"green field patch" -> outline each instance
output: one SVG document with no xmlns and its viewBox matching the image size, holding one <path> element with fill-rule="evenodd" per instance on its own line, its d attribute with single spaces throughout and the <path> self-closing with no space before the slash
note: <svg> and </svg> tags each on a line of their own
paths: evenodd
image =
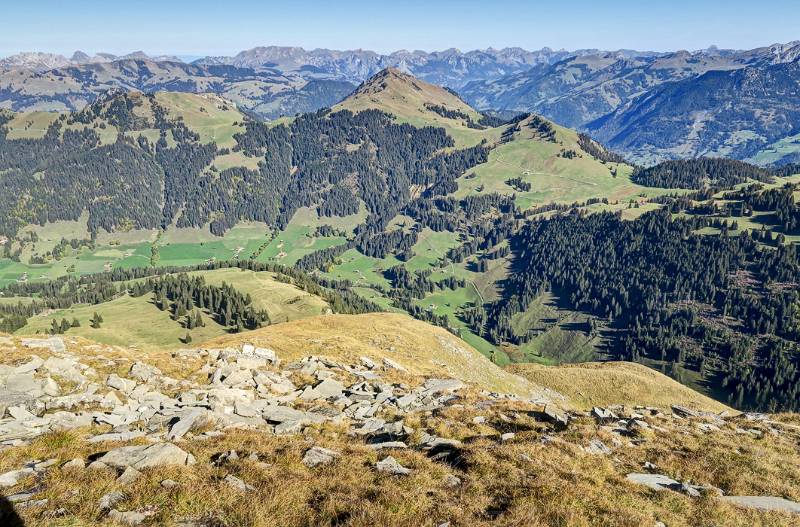
<svg viewBox="0 0 800 527">
<path fill-rule="evenodd" d="M 290 266 L 295 264 L 302 257 L 318 250 L 340 245 L 347 242 L 344 237 L 321 237 L 313 236 L 317 229 L 308 225 L 303 225 L 295 216 L 286 228 L 275 236 L 257 258 L 257 261 L 270 261 Z"/>
<path fill-rule="evenodd" d="M 448 231 L 435 232 L 425 227 L 419 234 L 417 242 L 412 248 L 414 255 L 405 265 L 408 270 L 412 271 L 432 269 L 439 267 L 440 262 L 447 252 L 448 249 L 456 247 L 460 244 L 456 234 Z"/>
<path fill-rule="evenodd" d="M 214 159 L 213 164 L 220 171 L 236 167 L 242 167 L 257 171 L 260 162 L 262 158 L 248 156 L 241 152 L 231 152 L 227 154 L 218 156 Z"/>
<path fill-rule="evenodd" d="M 44 137 L 49 126 L 58 119 L 61 114 L 55 112 L 43 111 L 32 111 L 30 112 L 16 113 L 12 119 L 5 126 L 8 130 L 7 139 L 11 140 L 18 139 L 40 139 Z"/>
<path fill-rule="evenodd" d="M 511 354 L 513 360 L 520 362 L 536 362 L 544 364 L 554 364 L 584 362 L 598 359 L 598 347 L 603 343 L 599 332 L 592 332 L 590 325 L 591 316 L 563 308 L 558 305 L 558 298 L 551 293 L 545 293 L 533 301 L 526 311 L 515 315 L 511 322 L 514 333 L 519 336 L 530 334 L 534 335 L 527 342 L 517 347 Z"/>
<path fill-rule="evenodd" d="M 340 280 L 349 280 L 355 285 L 364 287 L 375 286 L 379 286 L 385 288 L 389 288 L 391 284 L 383 275 L 383 271 L 391 267 L 386 261 L 366 256 L 354 249 L 350 249 L 341 255 L 337 260 L 337 264 L 327 271 L 324 275 L 329 278 Z"/>
<path fill-rule="evenodd" d="M 219 148 L 231 148 L 237 144 L 233 136 L 244 131 L 244 127 L 241 123 L 243 119 L 242 114 L 236 109 L 235 105 L 217 96 L 209 94 L 200 95 L 170 92 L 157 92 L 155 96 L 158 103 L 166 108 L 171 118 L 182 118 L 187 127 L 199 134 L 201 142 L 206 143 L 215 142 Z"/>
</svg>

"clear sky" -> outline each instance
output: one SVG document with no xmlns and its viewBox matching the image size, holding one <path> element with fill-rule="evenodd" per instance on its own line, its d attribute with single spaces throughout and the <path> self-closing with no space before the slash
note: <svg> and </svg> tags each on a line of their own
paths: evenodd
<svg viewBox="0 0 800 527">
<path fill-rule="evenodd" d="M 152 54 L 205 55 L 229 55 L 258 45 L 279 45 L 341 49 L 362 48 L 385 52 L 401 49 L 439 50 L 454 47 L 464 50 L 481 48 L 515 46 L 531 49 L 545 47 L 573 49 L 583 48 L 656 50 L 701 49 L 713 44 L 722 47 L 743 49 L 800 39 L 800 1 L 796 0 L 546 0 L 417 0 L 397 1 L 375 0 L 225 0 L 2 0 L 0 7 L 0 56 L 23 51 L 44 51 L 70 54 L 78 48 L 89 53 L 103 51 L 120 54 L 140 49 Z"/>
</svg>

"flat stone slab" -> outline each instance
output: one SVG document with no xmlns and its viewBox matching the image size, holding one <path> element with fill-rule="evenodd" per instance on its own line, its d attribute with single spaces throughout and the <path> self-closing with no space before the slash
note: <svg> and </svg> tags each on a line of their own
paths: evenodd
<svg viewBox="0 0 800 527">
<path fill-rule="evenodd" d="M 169 443 L 157 443 L 152 445 L 119 447 L 108 452 L 97 460 L 107 465 L 121 469 L 132 467 L 139 470 L 151 467 L 173 465 L 185 466 L 195 463 L 194 457 L 173 444 Z"/>
<path fill-rule="evenodd" d="M 726 496 L 719 498 L 725 501 L 741 507 L 769 511 L 787 512 L 800 514 L 800 503 L 795 502 L 778 497 L 764 496 Z"/>
<path fill-rule="evenodd" d="M 644 485 L 654 490 L 660 491 L 663 490 L 673 490 L 681 488 L 681 483 L 665 475 L 642 473 L 632 473 L 627 475 L 626 479 L 634 483 Z"/>
</svg>

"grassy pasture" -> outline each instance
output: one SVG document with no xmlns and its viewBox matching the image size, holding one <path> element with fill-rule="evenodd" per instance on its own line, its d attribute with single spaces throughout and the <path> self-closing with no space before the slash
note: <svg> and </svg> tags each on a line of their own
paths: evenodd
<svg viewBox="0 0 800 527">
<path fill-rule="evenodd" d="M 517 205 L 524 209 L 548 203 L 569 203 L 586 201 L 591 198 L 608 198 L 610 202 L 625 201 L 638 196 L 653 196 L 663 194 L 666 190 L 640 186 L 629 180 L 632 170 L 628 165 L 612 163 L 604 164 L 583 152 L 578 145 L 577 133 L 554 124 L 556 132 L 556 142 L 545 141 L 535 136 L 533 131 L 525 127 L 515 135 L 514 140 L 498 146 L 490 153 L 488 162 L 477 167 L 458 179 L 458 189 L 455 195 L 460 198 L 473 194 L 497 193 L 517 196 Z M 505 181 L 518 177 L 531 184 L 531 191 L 518 191 L 509 186 Z M 560 152 L 564 149 L 577 151 L 581 156 L 568 159 L 561 156 Z M 612 167 L 616 170 L 616 176 L 611 172 Z"/>
<path fill-rule="evenodd" d="M 15 113 L 14 116 L 5 126 L 8 130 L 7 139 L 40 139 L 44 136 L 49 126 L 58 119 L 61 114 L 55 112 L 39 111 L 31 111 L 33 112 Z"/>
<path fill-rule="evenodd" d="M 81 336 L 106 344 L 157 350 L 174 349 L 183 345 L 181 340 L 187 333 L 182 320 L 174 321 L 168 311 L 162 311 L 152 303 L 152 294 L 136 298 L 124 295 L 105 303 L 94 305 L 76 305 L 70 308 L 57 310 L 31 318 L 26 326 L 16 332 L 20 334 L 48 333 L 53 319 L 60 321 L 64 318 L 71 322 L 75 317 L 80 321 L 80 327 L 68 329 L 67 335 Z M 250 294 L 256 307 L 265 309 L 273 323 L 283 322 L 320 315 L 328 310 L 327 302 L 292 285 L 278 281 L 273 273 L 259 273 L 234 269 L 220 269 L 193 273 L 204 277 L 208 284 L 221 285 L 224 281 L 244 294 Z M 216 323 L 208 313 L 204 313 L 205 327 L 199 327 L 189 331 L 194 342 L 201 342 L 227 333 L 227 329 Z M 101 315 L 104 321 L 99 329 L 91 328 L 89 321 L 95 312 Z M 7 298 L 0 301 L 16 303 L 16 299 Z"/>
</svg>

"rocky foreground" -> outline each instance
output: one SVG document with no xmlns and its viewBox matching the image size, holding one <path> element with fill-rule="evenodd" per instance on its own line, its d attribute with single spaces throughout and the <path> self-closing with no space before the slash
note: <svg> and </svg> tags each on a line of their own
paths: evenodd
<svg viewBox="0 0 800 527">
<path fill-rule="evenodd" d="M 179 350 L 164 364 L 151 364 L 131 351 L 98 346 L 78 346 L 57 337 L 21 339 L 0 336 L 0 490 L 26 524 L 35 525 L 411 525 L 797 525 L 800 521 L 800 429 L 793 416 L 731 415 L 700 412 L 676 404 L 670 408 L 628 407 L 595 408 L 590 412 L 570 411 L 566 401 L 487 392 L 457 379 L 414 376 L 398 360 L 363 357 L 355 365 L 316 355 L 284 364 L 273 350 L 248 344 L 235 348 Z"/>
</svg>

